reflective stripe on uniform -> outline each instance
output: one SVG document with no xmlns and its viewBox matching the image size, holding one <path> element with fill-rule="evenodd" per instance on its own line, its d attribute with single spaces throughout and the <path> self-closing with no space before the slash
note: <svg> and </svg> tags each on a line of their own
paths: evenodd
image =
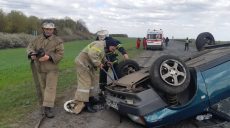
<svg viewBox="0 0 230 128">
<path fill-rule="evenodd" d="M 87 89 L 77 89 L 78 92 L 84 92 L 89 93 L 91 91 Z"/>
<path fill-rule="evenodd" d="M 106 55 L 110 55 L 117 54 L 116 52 L 107 52 Z"/>
<path fill-rule="evenodd" d="M 112 62 L 112 64 L 117 63 L 118 63 L 118 60 L 116 60 Z"/>
<path fill-rule="evenodd" d="M 122 48 L 122 44 L 118 44 L 117 46 L 118 50 L 121 46 Z"/>
<path fill-rule="evenodd" d="M 98 48 L 93 46 L 88 45 L 88 50 L 92 49 L 96 51 L 100 52 L 102 51 Z"/>
</svg>

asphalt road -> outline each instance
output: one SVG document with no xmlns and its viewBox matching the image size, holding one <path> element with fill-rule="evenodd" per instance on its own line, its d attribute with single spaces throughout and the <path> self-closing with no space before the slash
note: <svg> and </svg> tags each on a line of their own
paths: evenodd
<svg viewBox="0 0 230 128">
<path fill-rule="evenodd" d="M 111 109 L 107 109 L 100 111 L 96 113 L 89 113 L 85 111 L 84 111 L 78 115 L 71 114 L 64 111 L 63 106 L 64 102 L 71 99 L 73 96 L 76 89 L 75 88 L 71 88 L 57 98 L 57 104 L 55 110 L 56 115 L 55 118 L 51 119 L 45 119 L 40 128 L 142 128 L 144 127 L 140 125 L 133 122 L 129 119 L 126 117 L 120 117 L 118 113 Z M 181 57 L 188 56 L 196 52 L 197 51 L 193 48 L 189 48 L 191 49 L 188 51 L 184 51 L 184 47 L 183 44 L 181 44 L 173 42 L 169 42 L 169 46 L 162 51 L 150 50 L 148 50 L 144 52 L 135 59 L 139 64 L 140 66 L 145 67 L 149 67 L 157 56 L 164 54 L 168 54 L 175 55 Z M 11 125 L 12 127 L 19 128 L 17 127 L 24 128 L 33 128 L 37 122 L 40 117 L 39 115 L 39 111 L 38 109 L 28 115 L 27 118 L 20 122 Z M 168 126 L 166 127 L 171 128 L 193 128 L 198 127 L 197 122 L 192 119 L 188 120 L 186 120 L 176 125 Z M 230 125 L 228 124 L 224 124 L 223 127 L 226 128 L 230 127 Z M 201 126 L 205 126 L 208 124 L 204 124 Z M 195 122 L 196 124 L 193 123 Z"/>
</svg>

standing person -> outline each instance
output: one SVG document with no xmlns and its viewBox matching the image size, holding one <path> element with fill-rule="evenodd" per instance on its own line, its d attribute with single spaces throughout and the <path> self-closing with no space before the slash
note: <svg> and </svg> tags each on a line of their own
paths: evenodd
<svg viewBox="0 0 230 128">
<path fill-rule="evenodd" d="M 100 70 L 100 72 L 99 85 L 102 92 L 100 95 L 102 94 L 104 90 L 106 85 L 107 85 L 107 74 L 106 72 L 108 72 L 109 68 L 111 68 L 113 72 L 114 76 L 114 79 L 118 79 L 119 76 L 117 76 L 118 68 L 117 69 L 118 63 L 118 57 L 117 59 L 118 53 L 115 52 L 117 51 L 113 51 L 109 50 L 110 45 L 114 45 L 110 43 L 112 42 L 114 43 L 118 46 L 116 48 L 123 56 L 124 60 L 130 59 L 129 58 L 129 57 L 126 51 L 122 46 L 120 42 L 120 41 L 117 40 L 113 38 L 108 36 L 108 32 L 108 30 L 106 35 L 107 35 L 104 39 L 106 41 L 106 45 L 105 50 L 106 58 L 109 62 L 112 65 L 104 65 L 103 68 L 104 70 Z M 101 37 L 100 32 L 98 32 L 97 36 L 98 36 L 96 40 L 98 40 L 98 37 Z M 101 38 L 102 39 L 103 41 L 103 38 Z M 105 72 L 103 71 L 107 71 Z"/>
<path fill-rule="evenodd" d="M 166 37 L 165 42 L 166 48 L 168 45 L 169 39 L 170 38 Z"/>
<path fill-rule="evenodd" d="M 143 39 L 143 49 L 147 49 L 147 41 L 145 37 Z"/>
<path fill-rule="evenodd" d="M 174 36 L 172 36 L 171 44 L 172 43 L 174 43 Z"/>
<path fill-rule="evenodd" d="M 36 62 L 36 72 L 39 77 L 39 85 L 42 87 L 38 87 L 42 93 L 42 104 L 44 111 L 45 116 L 49 118 L 53 118 L 54 116 L 53 109 L 56 96 L 56 90 L 58 79 L 58 64 L 61 60 L 63 57 L 64 51 L 64 47 L 63 42 L 60 38 L 55 35 L 54 34 L 55 28 L 56 28 L 54 23 L 53 22 L 49 20 L 45 20 L 42 24 L 42 29 L 43 33 L 37 37 L 31 42 L 28 44 L 27 51 L 28 56 L 35 64 Z M 35 76 L 37 74 L 33 74 L 35 78 Z M 37 54 L 39 53 L 40 55 Z"/>
<path fill-rule="evenodd" d="M 188 51 L 189 49 L 189 38 L 187 37 L 185 41 L 185 47 L 184 51 Z"/>
<path fill-rule="evenodd" d="M 137 38 L 136 43 L 136 49 L 139 49 L 140 48 L 140 44 L 141 42 L 140 38 Z"/>
<path fill-rule="evenodd" d="M 94 112 L 98 111 L 94 108 L 93 109 L 93 105 L 90 101 L 91 96 L 92 98 L 92 93 L 91 89 L 96 85 L 96 70 L 97 68 L 102 69 L 104 65 L 104 63 L 107 63 L 107 60 L 105 58 L 105 47 L 108 47 L 109 52 L 113 52 L 115 51 L 118 44 L 114 42 L 107 42 L 107 43 L 103 40 L 98 40 L 91 43 L 82 50 L 76 58 L 75 60 L 77 72 L 77 83 L 78 81 L 77 89 L 75 95 L 75 101 L 76 105 L 73 110 L 74 114 L 79 114 L 85 106 L 89 112 Z M 105 33 L 101 30 L 99 39 L 101 39 L 105 38 Z"/>
</svg>

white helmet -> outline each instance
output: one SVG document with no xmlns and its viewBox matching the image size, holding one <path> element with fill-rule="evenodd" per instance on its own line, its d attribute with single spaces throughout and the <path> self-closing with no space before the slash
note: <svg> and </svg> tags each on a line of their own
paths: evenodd
<svg viewBox="0 0 230 128">
<path fill-rule="evenodd" d="M 99 40 L 104 40 L 107 36 L 108 38 L 109 34 L 108 30 L 101 30 L 96 33 Z"/>
<path fill-rule="evenodd" d="M 99 36 L 102 35 L 106 36 L 110 35 L 109 34 L 108 30 L 101 30 L 96 33 L 98 37 Z"/>
<path fill-rule="evenodd" d="M 74 109 L 76 105 L 75 100 L 68 100 L 70 101 L 66 101 L 64 104 L 64 110 L 70 113 L 74 113 L 73 110 Z"/>
<path fill-rule="evenodd" d="M 51 21 L 44 21 L 42 24 L 42 28 L 56 28 L 54 23 Z"/>
</svg>

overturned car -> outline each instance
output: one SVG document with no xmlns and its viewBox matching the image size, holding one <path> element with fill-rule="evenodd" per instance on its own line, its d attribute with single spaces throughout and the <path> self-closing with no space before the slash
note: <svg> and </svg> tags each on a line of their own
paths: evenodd
<svg viewBox="0 0 230 128">
<path fill-rule="evenodd" d="M 182 120 L 204 113 L 211 113 L 225 120 L 230 121 L 229 115 L 219 111 L 217 103 L 230 98 L 230 44 L 223 44 L 215 45 L 215 41 L 212 35 L 207 32 L 205 32 L 198 35 L 196 42 L 198 53 L 189 57 L 181 59 L 171 55 L 163 55 L 156 59 L 149 68 L 140 68 L 135 61 L 130 60 L 121 62 L 119 66 L 119 71 L 118 75 L 123 77 L 110 83 L 106 88 L 105 95 L 107 105 L 120 113 L 127 115 L 134 121 L 148 127 L 159 127 L 171 124 L 174 124 Z"/>
</svg>

